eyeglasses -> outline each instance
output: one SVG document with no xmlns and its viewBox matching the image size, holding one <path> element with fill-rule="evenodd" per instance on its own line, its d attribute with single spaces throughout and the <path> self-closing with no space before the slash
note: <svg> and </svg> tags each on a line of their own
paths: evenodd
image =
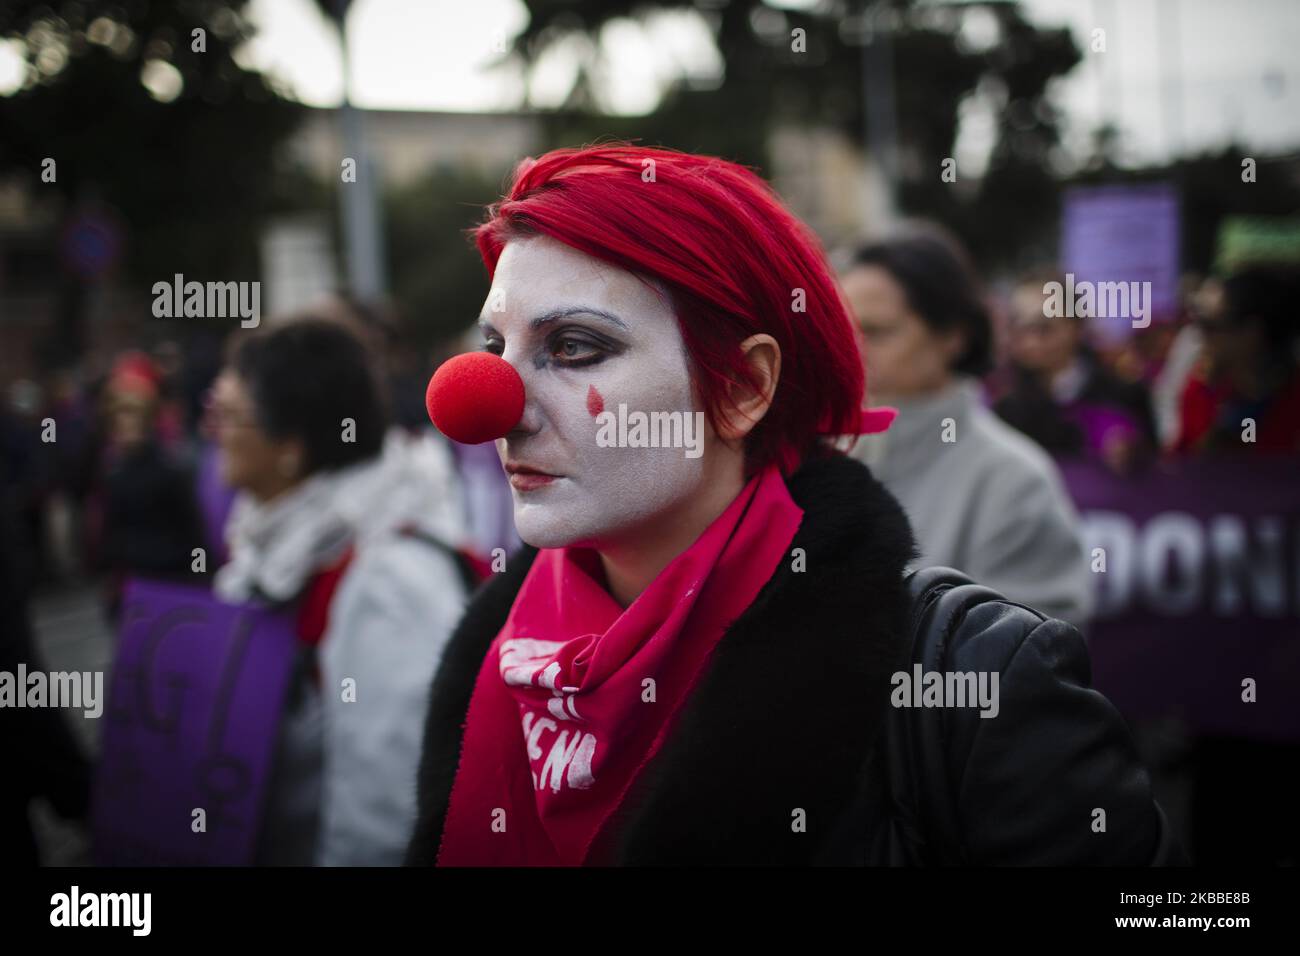
<svg viewBox="0 0 1300 956">
<path fill-rule="evenodd" d="M 202 402 L 202 412 L 201 427 L 209 433 L 224 428 L 247 427 L 257 428 L 258 424 L 252 416 L 221 404 L 210 389 L 205 395 Z"/>
<path fill-rule="evenodd" d="M 1038 337 L 1047 335 L 1054 331 L 1056 319 L 1028 319 L 1015 322 L 1011 324 L 1011 331 L 1013 335 L 1032 336 Z"/>
</svg>

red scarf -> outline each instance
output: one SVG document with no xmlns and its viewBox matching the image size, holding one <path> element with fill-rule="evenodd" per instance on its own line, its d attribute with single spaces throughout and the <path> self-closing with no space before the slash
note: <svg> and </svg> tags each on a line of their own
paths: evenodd
<svg viewBox="0 0 1300 956">
<path fill-rule="evenodd" d="M 469 704 L 459 765 L 451 793 L 438 859 L 438 865 L 575 865 L 596 862 L 593 844 L 642 767 L 656 754 L 724 630 L 751 604 L 787 552 L 803 515 L 774 466 L 751 479 L 727 509 L 624 610 L 606 591 L 599 556 L 589 549 L 541 549 L 523 583 L 504 626 L 488 650 Z"/>
</svg>

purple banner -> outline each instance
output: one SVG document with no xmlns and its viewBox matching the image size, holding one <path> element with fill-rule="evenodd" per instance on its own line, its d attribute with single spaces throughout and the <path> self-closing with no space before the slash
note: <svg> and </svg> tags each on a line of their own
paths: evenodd
<svg viewBox="0 0 1300 956">
<path fill-rule="evenodd" d="M 206 590 L 133 580 L 125 591 L 121 631 L 112 676 L 101 757 L 95 786 L 94 853 L 97 865 L 238 865 L 252 862 L 278 724 L 296 644 L 291 620 L 261 608 L 220 603 Z"/>
<path fill-rule="evenodd" d="M 1262 456 L 1244 461 L 1196 461 L 1163 465 L 1136 476 L 1117 476 L 1098 466 L 1065 462 L 1061 469 L 1084 521 L 1084 536 L 1094 574 L 1097 611 L 1089 636 L 1096 684 L 1131 718 L 1176 715 L 1200 731 L 1273 739 L 1300 739 L 1300 460 Z M 1243 699 L 1249 695 L 1247 681 L 1253 681 L 1253 702 Z"/>
</svg>

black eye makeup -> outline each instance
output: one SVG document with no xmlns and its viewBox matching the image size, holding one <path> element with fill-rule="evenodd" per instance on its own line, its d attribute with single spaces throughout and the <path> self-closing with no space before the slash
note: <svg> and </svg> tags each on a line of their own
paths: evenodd
<svg viewBox="0 0 1300 956">
<path fill-rule="evenodd" d="M 621 349 L 605 337 L 586 329 L 572 327 L 556 330 L 546 337 L 544 349 L 547 360 L 566 368 L 581 368 L 597 364 L 613 354 L 617 354 Z"/>
<path fill-rule="evenodd" d="M 561 328 L 549 330 L 545 336 L 538 341 L 532 361 L 535 368 L 545 368 L 548 364 L 559 368 L 572 369 L 589 367 L 600 363 L 608 358 L 622 353 L 625 348 L 623 344 L 584 326 L 566 326 Z M 505 350 L 505 340 L 495 329 L 484 328 L 485 340 L 481 350 L 501 356 Z"/>
</svg>

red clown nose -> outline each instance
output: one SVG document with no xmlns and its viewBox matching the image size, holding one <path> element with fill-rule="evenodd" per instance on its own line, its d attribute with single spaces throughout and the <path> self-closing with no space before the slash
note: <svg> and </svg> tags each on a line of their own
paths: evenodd
<svg viewBox="0 0 1300 956">
<path fill-rule="evenodd" d="M 524 383 L 515 369 L 501 357 L 485 352 L 471 352 L 454 357 L 440 366 L 430 380 L 426 394 L 426 407 L 431 421 L 448 438 L 464 444 L 479 444 L 503 437 L 514 428 L 522 416 L 525 403 Z"/>
</svg>

